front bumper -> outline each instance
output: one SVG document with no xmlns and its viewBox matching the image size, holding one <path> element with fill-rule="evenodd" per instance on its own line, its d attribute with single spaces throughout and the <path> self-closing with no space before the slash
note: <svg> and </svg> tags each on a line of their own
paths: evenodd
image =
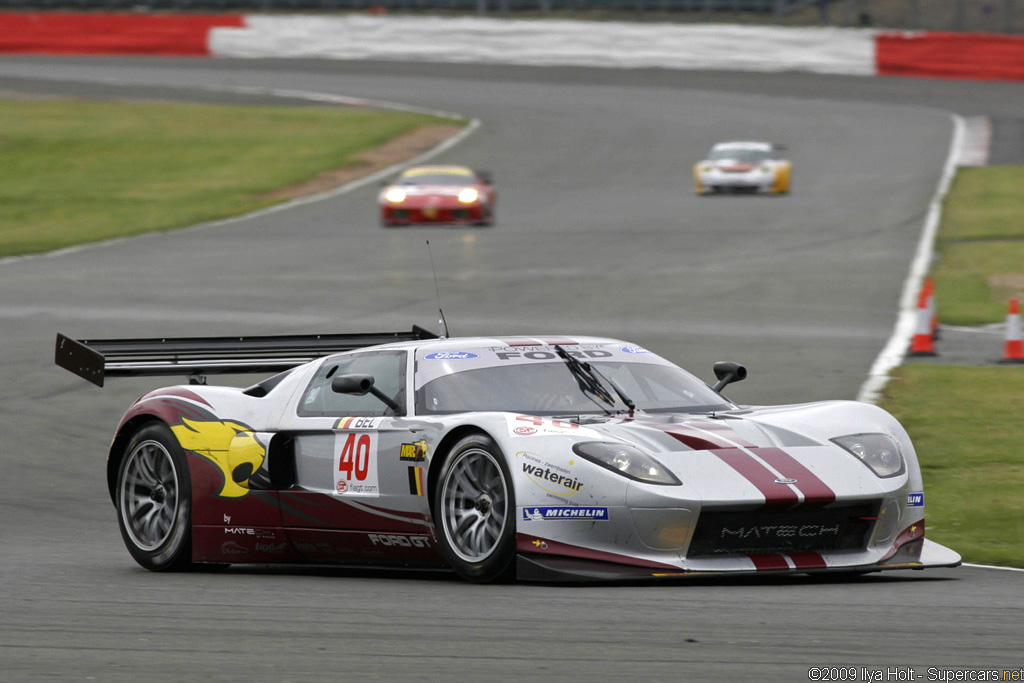
<svg viewBox="0 0 1024 683">
<path fill-rule="evenodd" d="M 517 548 L 525 578 L 551 573 L 574 575 L 586 564 L 581 576 L 614 574 L 619 578 L 666 578 L 696 574 L 861 572 L 959 565 L 961 557 L 953 551 L 925 540 L 924 508 L 908 505 L 907 483 L 897 483 L 860 498 L 841 498 L 829 502 L 809 496 L 794 505 L 776 500 L 742 504 L 679 499 L 669 488 L 631 484 L 625 505 L 595 507 L 601 515 L 539 515 L 530 505 L 518 508 Z M 857 468 L 868 470 L 852 460 L 847 479 L 866 491 L 873 482 L 869 473 L 857 482 Z M 563 508 L 575 512 L 588 508 Z"/>
<path fill-rule="evenodd" d="M 521 581 L 582 583 L 614 581 L 671 581 L 713 576 L 737 576 L 795 574 L 835 574 L 848 575 L 904 569 L 919 570 L 929 568 L 956 567 L 962 563 L 961 556 L 953 550 L 924 538 L 919 538 L 903 545 L 886 557 L 870 561 L 857 561 L 858 557 L 838 558 L 823 558 L 824 562 L 809 563 L 798 558 L 770 555 L 734 558 L 686 566 L 661 565 L 656 563 L 621 563 L 608 558 L 575 557 L 522 551 L 517 555 L 517 579 Z"/>
<path fill-rule="evenodd" d="M 741 173 L 728 173 L 717 171 L 698 173 L 698 193 L 733 192 L 768 193 L 772 192 L 776 181 L 774 173 L 767 173 L 756 171 Z"/>
<path fill-rule="evenodd" d="M 430 223 L 475 224 L 486 222 L 489 218 L 487 212 L 481 204 L 471 205 L 460 204 L 451 206 L 419 207 L 382 206 L 382 223 L 389 225 L 404 225 Z"/>
</svg>

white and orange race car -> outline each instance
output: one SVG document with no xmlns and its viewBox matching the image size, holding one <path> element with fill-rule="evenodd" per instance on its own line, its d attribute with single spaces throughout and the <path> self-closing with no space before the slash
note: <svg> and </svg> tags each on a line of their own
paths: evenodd
<svg viewBox="0 0 1024 683">
<path fill-rule="evenodd" d="M 382 189 L 379 196 L 382 225 L 386 227 L 427 223 L 443 223 L 468 224 L 485 226 L 493 223 L 496 198 L 496 193 L 489 174 L 460 166 L 434 166 L 414 166 L 401 173 L 393 182 Z"/>
<path fill-rule="evenodd" d="M 693 170 L 695 189 L 698 194 L 703 195 L 728 192 L 741 193 L 788 194 L 790 190 L 792 170 L 792 161 L 776 157 L 776 152 L 783 147 L 766 142 L 745 141 L 719 143 L 713 146 L 706 159 L 697 163 Z"/>
</svg>

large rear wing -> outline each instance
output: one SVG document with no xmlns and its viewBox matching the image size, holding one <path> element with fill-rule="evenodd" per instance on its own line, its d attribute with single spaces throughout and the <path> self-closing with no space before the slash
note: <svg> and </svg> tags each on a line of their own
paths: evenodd
<svg viewBox="0 0 1024 683">
<path fill-rule="evenodd" d="M 152 376 L 169 375 L 204 376 L 208 374 L 268 374 L 289 369 L 323 356 L 385 343 L 434 339 L 438 336 L 414 324 L 409 332 L 361 333 L 356 334 L 140 339 L 78 340 L 59 333 L 56 338 L 55 364 L 101 387 L 106 376 Z"/>
</svg>

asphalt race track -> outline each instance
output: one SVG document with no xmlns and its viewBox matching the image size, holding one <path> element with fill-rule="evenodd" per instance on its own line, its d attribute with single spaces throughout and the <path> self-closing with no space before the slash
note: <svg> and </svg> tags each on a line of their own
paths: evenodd
<svg viewBox="0 0 1024 683">
<path fill-rule="evenodd" d="M 453 334 L 570 332 L 614 335 L 642 344 L 710 380 L 714 360 L 746 362 L 751 378 L 726 392 L 741 404 L 853 398 L 894 325 L 900 291 L 949 147 L 953 113 L 988 116 L 1020 129 L 1020 84 L 819 76 L 280 61 L 6 58 L 0 61 L 0 90 L 87 96 L 288 103 L 276 97 L 228 95 L 210 87 L 261 86 L 373 98 L 462 113 L 481 120 L 481 129 L 439 158 L 493 171 L 500 195 L 495 228 L 378 228 L 374 185 L 283 212 L 50 255 L 0 262 L 2 444 L 0 448 L 0 681 L 108 681 L 607 680 L 807 681 L 810 667 L 914 668 L 914 680 L 932 680 L 951 669 L 1020 669 L 1024 573 L 977 568 L 869 575 L 855 580 L 696 580 L 680 585 L 574 587 L 467 585 L 446 574 L 320 569 L 233 568 L 219 573 L 159 575 L 139 569 L 124 549 L 104 482 L 104 455 L 121 410 L 160 379 L 114 380 L 101 390 L 52 365 L 53 339 L 58 331 L 82 338 L 374 331 L 436 325 L 437 304 L 425 240 L 430 239 L 442 303 Z M 793 194 L 782 198 L 693 196 L 689 167 L 717 140 L 757 137 L 787 144 L 794 163 Z M 1024 139 L 1006 135 L 992 161 L 1024 160 Z"/>
</svg>

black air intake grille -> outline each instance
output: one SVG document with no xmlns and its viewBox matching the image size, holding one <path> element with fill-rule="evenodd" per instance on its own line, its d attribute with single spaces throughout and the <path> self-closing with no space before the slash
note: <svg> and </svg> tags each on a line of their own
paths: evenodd
<svg viewBox="0 0 1024 683">
<path fill-rule="evenodd" d="M 800 508 L 784 511 L 706 511 L 701 514 L 688 553 L 688 557 L 750 553 L 855 550 L 864 548 L 874 524 L 878 507 L 875 503 L 827 508 Z"/>
</svg>

